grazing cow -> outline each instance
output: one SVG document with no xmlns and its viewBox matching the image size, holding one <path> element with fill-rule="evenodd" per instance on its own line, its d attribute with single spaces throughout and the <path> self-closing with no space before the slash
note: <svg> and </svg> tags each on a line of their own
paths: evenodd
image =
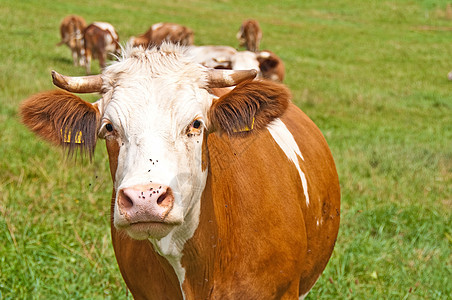
<svg viewBox="0 0 452 300">
<path fill-rule="evenodd" d="M 97 138 L 105 139 L 113 182 L 111 230 L 114 249 L 122 276 L 135 299 L 297 299 L 306 295 L 322 273 L 332 253 L 339 228 L 340 208 L 340 189 L 334 161 L 324 137 L 312 121 L 291 102 L 289 90 L 281 84 L 270 81 L 251 80 L 256 74 L 255 70 L 241 71 L 208 69 L 189 60 L 181 47 L 165 43 L 160 48 L 144 49 L 140 47 L 127 49 L 120 60 L 105 68 L 99 76 L 69 77 L 53 72 L 54 84 L 72 92 L 100 92 L 102 96 L 95 104 L 86 102 L 74 94 L 59 90 L 40 93 L 29 98 L 20 106 L 23 123 L 43 138 L 72 150 L 80 148 L 89 154 L 93 153 Z M 233 90 L 220 97 L 210 93 L 212 87 L 236 86 Z"/>
<path fill-rule="evenodd" d="M 86 22 L 82 17 L 75 15 L 69 15 L 64 18 L 61 23 L 60 26 L 61 41 L 56 45 L 59 46 L 65 44 L 70 48 L 73 60 L 74 66 L 84 65 L 84 55 L 85 53 L 83 37 L 83 32 L 86 27 Z"/>
<path fill-rule="evenodd" d="M 283 61 L 274 53 L 270 51 L 266 50 L 264 51 L 260 51 L 256 53 L 257 59 L 259 62 L 259 67 L 263 78 L 270 79 L 270 80 L 283 82 L 285 74 L 285 67 Z"/>
<path fill-rule="evenodd" d="M 248 19 L 243 22 L 236 36 L 239 41 L 240 47 L 246 47 L 246 49 L 250 51 L 255 52 L 259 50 L 259 45 L 262 38 L 262 31 L 257 20 L 252 19 Z"/>
<path fill-rule="evenodd" d="M 255 69 L 258 73 L 258 78 L 263 78 L 281 82 L 283 81 L 285 73 L 285 69 L 284 64 L 281 59 L 272 52 L 267 50 L 265 51 L 254 52 L 248 51 L 238 51 L 235 55 L 231 56 L 231 69 L 236 70 L 251 69 Z"/>
<path fill-rule="evenodd" d="M 231 61 L 233 56 L 238 52 L 234 48 L 227 46 L 188 46 L 186 52 L 188 56 L 190 56 L 192 61 L 201 64 L 206 67 L 210 68 L 221 69 L 232 69 Z"/>
<path fill-rule="evenodd" d="M 99 59 L 99 63 L 101 68 L 105 68 L 106 64 L 107 56 L 108 53 L 117 54 L 120 52 L 119 37 L 116 31 L 112 25 L 108 23 L 104 22 L 96 22 L 91 24 L 85 29 L 84 34 L 85 47 L 86 59 L 86 71 L 88 75 L 91 71 L 91 59 Z"/>
<path fill-rule="evenodd" d="M 145 33 L 140 35 L 136 37 L 131 37 L 128 43 L 135 47 L 142 46 L 146 48 L 152 46 L 156 46 L 161 45 L 164 41 L 187 46 L 189 45 L 193 45 L 194 41 L 194 35 L 193 30 L 185 26 L 173 23 L 156 23 L 149 28 Z"/>
</svg>

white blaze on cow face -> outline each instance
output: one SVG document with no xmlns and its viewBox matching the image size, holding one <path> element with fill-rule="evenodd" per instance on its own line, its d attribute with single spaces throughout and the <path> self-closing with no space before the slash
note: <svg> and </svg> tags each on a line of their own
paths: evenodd
<svg viewBox="0 0 452 300">
<path fill-rule="evenodd" d="M 124 229 L 132 237 L 138 239 L 152 238 L 154 244 L 162 243 L 159 251 L 166 255 L 179 256 L 184 242 L 193 235 L 198 223 L 200 198 L 207 178 L 207 171 L 202 169 L 202 146 L 205 130 L 207 111 L 212 102 L 212 96 L 205 90 L 207 69 L 179 58 L 180 54 L 154 50 L 127 49 L 127 53 L 119 62 L 107 67 L 103 74 L 104 87 L 106 91 L 99 103 L 99 108 L 103 116 L 99 136 L 116 141 L 119 148 L 114 185 L 117 193 L 114 211 L 114 223 L 117 228 Z M 170 199 L 160 199 L 159 193 L 167 195 Z M 131 209 L 135 204 L 137 209 Z"/>
</svg>

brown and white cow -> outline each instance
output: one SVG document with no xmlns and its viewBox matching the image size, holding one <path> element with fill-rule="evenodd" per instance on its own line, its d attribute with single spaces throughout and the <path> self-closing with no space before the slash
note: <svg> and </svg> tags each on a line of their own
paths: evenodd
<svg viewBox="0 0 452 300">
<path fill-rule="evenodd" d="M 160 45 L 164 42 L 169 42 L 186 46 L 193 45 L 194 41 L 194 34 L 193 30 L 185 26 L 179 24 L 171 23 L 156 23 L 151 26 L 145 33 L 140 35 L 136 37 L 131 37 L 128 43 L 135 47 L 142 46 L 146 48 L 152 46 L 156 46 Z"/>
<path fill-rule="evenodd" d="M 248 51 L 237 51 L 235 54 L 231 56 L 231 69 L 236 70 L 249 69 L 253 69 L 258 71 L 258 78 L 263 78 L 281 82 L 284 80 L 285 73 L 285 69 L 283 61 L 275 54 L 270 51 L 267 50 L 263 51 L 254 52 Z"/>
<path fill-rule="evenodd" d="M 321 132 L 309 118 L 291 102 L 289 90 L 281 84 L 270 81 L 248 80 L 257 75 L 255 71 L 213 70 L 192 62 L 184 55 L 184 49 L 164 43 L 159 49 L 129 48 L 121 59 L 104 69 L 102 75 L 83 77 L 66 77 L 54 72 L 54 83 L 71 92 L 100 92 L 102 96 L 95 104 L 88 103 L 72 93 L 60 90 L 45 92 L 32 96 L 21 105 L 21 114 L 24 124 L 43 138 L 72 150 L 80 148 L 91 154 L 99 137 L 106 140 L 113 186 L 111 230 L 114 249 L 122 276 L 135 299 L 303 299 L 323 272 L 333 250 L 339 227 L 340 209 L 340 191 L 337 173 L 331 153 Z M 236 85 L 234 89 L 219 98 L 211 92 L 211 88 Z"/>
<path fill-rule="evenodd" d="M 232 57 L 236 55 L 237 51 L 233 48 L 228 46 L 214 45 L 207 45 L 205 46 L 191 46 L 187 47 L 186 54 L 190 57 L 191 61 L 198 63 L 204 66 L 209 68 L 222 69 L 232 69 Z"/>
<path fill-rule="evenodd" d="M 256 57 L 259 63 L 259 67 L 263 78 L 268 79 L 275 81 L 283 82 L 285 75 L 285 67 L 283 62 L 281 58 L 271 51 L 267 50 L 263 50 L 265 51 L 260 51 L 256 53 Z"/>
<path fill-rule="evenodd" d="M 246 49 L 250 51 L 255 52 L 259 50 L 259 45 L 262 38 L 262 31 L 257 20 L 252 19 L 248 19 L 243 22 L 236 36 L 239 41 L 240 47 L 246 47 Z"/>
<path fill-rule="evenodd" d="M 60 25 L 60 29 L 61 41 L 56 45 L 59 46 L 65 44 L 70 48 L 73 60 L 74 66 L 83 65 L 85 64 L 84 55 L 85 53 L 83 37 L 83 32 L 86 27 L 86 23 L 84 19 L 80 16 L 74 15 L 70 15 L 65 17 L 62 21 Z"/>
<path fill-rule="evenodd" d="M 84 32 L 85 51 L 86 57 L 86 71 L 88 75 L 91 71 L 91 63 L 92 59 L 98 59 L 101 68 L 105 68 L 108 54 L 117 54 L 120 52 L 119 37 L 114 27 L 110 23 L 102 22 L 94 22 L 87 27 Z"/>
</svg>

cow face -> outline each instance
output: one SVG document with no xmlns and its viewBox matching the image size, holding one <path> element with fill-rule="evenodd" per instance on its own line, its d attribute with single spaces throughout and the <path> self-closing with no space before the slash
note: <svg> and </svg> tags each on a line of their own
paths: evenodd
<svg viewBox="0 0 452 300">
<path fill-rule="evenodd" d="M 202 87 L 203 69 L 196 65 L 186 68 L 186 74 L 180 74 L 181 65 L 169 70 L 163 67 L 170 62 L 166 56 L 158 52 L 152 54 L 136 51 L 137 56 L 128 58 L 106 70 L 103 75 L 104 81 L 109 83 L 99 105 L 102 116 L 99 128 L 99 137 L 105 138 L 111 163 L 116 170 L 112 170 L 116 195 L 116 203 L 114 213 L 114 223 L 117 228 L 124 229 L 134 238 L 146 238 L 150 235 L 159 238 L 166 235 L 176 226 L 187 220 L 187 214 L 201 196 L 206 179 L 207 172 L 202 167 L 202 147 L 207 124 L 207 111 L 212 101 L 211 95 Z M 158 69 L 158 77 L 151 73 L 151 69 Z M 132 70 L 128 69 L 134 63 L 141 62 Z"/>
<path fill-rule="evenodd" d="M 245 81 L 237 85 L 235 89 L 219 98 L 210 93 L 209 87 L 235 85 L 241 81 L 256 76 L 256 71 L 230 71 L 210 70 L 186 59 L 182 50 L 175 46 L 165 45 L 160 49 L 129 48 L 121 60 L 106 68 L 101 77 L 90 83 L 84 91 L 93 91 L 97 89 L 102 92 L 102 98 L 93 105 L 68 92 L 57 91 L 38 94 L 25 101 L 21 108 L 22 121 L 31 129 L 44 138 L 71 150 L 79 148 L 92 154 L 97 137 L 105 139 L 108 152 L 115 193 L 114 224 L 118 229 L 125 230 L 132 238 L 139 239 L 153 238 L 160 239 L 167 236 L 182 235 L 186 238 L 192 235 L 199 219 L 201 197 L 207 178 L 207 132 L 218 131 L 233 135 L 242 128 L 254 126 L 254 130 L 259 130 L 283 113 L 289 102 L 289 92 L 280 84 L 257 81 Z M 74 85 L 67 85 L 68 79 L 61 80 L 53 77 L 59 86 L 71 91 L 81 91 L 73 86 L 85 85 L 80 77 L 72 79 Z"/>
</svg>

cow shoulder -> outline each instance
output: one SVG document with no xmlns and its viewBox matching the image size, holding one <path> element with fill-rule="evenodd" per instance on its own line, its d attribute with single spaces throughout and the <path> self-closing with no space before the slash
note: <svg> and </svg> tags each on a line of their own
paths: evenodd
<svg viewBox="0 0 452 300">
<path fill-rule="evenodd" d="M 246 81 L 238 85 L 230 92 L 222 96 L 214 102 L 209 112 L 209 116 L 214 130 L 231 134 L 235 132 L 243 132 L 244 130 L 259 129 L 265 128 L 269 123 L 283 115 L 290 102 L 291 95 L 287 87 L 281 84 L 266 80 L 255 80 L 251 81 Z"/>
<path fill-rule="evenodd" d="M 20 111 L 20 115 L 23 123 L 32 131 L 48 142 L 65 147 L 71 154 L 76 148 L 90 155 L 94 152 L 97 137 L 97 126 L 99 117 L 99 112 L 96 106 L 83 100 L 77 96 L 68 92 L 60 90 L 55 90 L 36 94 L 27 99 L 21 104 Z"/>
</svg>

